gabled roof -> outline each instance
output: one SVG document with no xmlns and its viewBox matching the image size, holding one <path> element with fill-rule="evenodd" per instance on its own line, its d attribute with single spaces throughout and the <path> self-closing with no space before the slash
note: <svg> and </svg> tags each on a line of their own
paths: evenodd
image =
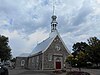
<svg viewBox="0 0 100 75">
<path fill-rule="evenodd" d="M 47 50 L 47 49 L 50 45 L 57 35 L 58 35 L 58 36 L 62 42 L 64 46 L 66 49 L 66 51 L 67 49 L 69 54 L 70 52 L 65 45 L 59 34 L 57 30 L 55 31 L 50 33 L 49 38 L 48 38 L 40 43 L 38 44 L 37 45 L 33 50 L 31 54 L 29 55 L 31 56 L 35 55 L 39 53 L 42 53 Z"/>
<path fill-rule="evenodd" d="M 52 34 L 50 34 L 49 38 L 48 38 L 40 43 L 38 44 L 37 45 L 33 50 L 31 54 L 29 55 L 32 56 L 41 52 L 42 52 L 47 49 L 48 46 L 52 43 L 53 39 L 57 36 L 56 32 L 52 32 Z"/>
</svg>

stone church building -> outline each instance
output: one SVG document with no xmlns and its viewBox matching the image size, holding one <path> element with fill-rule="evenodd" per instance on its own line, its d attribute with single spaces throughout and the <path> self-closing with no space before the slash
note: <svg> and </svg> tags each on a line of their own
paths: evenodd
<svg viewBox="0 0 100 75">
<path fill-rule="evenodd" d="M 24 54 L 17 57 L 16 58 L 16 67 L 20 67 L 25 68 L 36 70 L 60 70 L 64 68 L 65 64 L 65 60 L 66 58 L 70 53 L 68 49 L 60 36 L 58 30 L 57 32 L 57 27 L 56 29 L 58 22 L 57 24 L 56 18 L 57 18 L 54 14 L 52 17 L 51 27 L 51 31 L 49 37 L 40 43 L 38 44 L 37 45 L 29 55 L 24 55 Z"/>
</svg>

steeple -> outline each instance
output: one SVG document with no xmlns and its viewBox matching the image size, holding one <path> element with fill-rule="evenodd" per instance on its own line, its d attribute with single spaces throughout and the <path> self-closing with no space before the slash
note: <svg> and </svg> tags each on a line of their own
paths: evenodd
<svg viewBox="0 0 100 75">
<path fill-rule="evenodd" d="M 51 32 L 55 31 L 56 29 L 56 27 L 58 23 L 57 24 L 56 17 L 57 19 L 56 15 L 54 15 L 50 18 L 52 18 L 51 27 Z"/>
<path fill-rule="evenodd" d="M 57 16 L 55 14 L 55 6 L 53 1 L 53 16 L 50 18 L 52 18 L 51 27 L 51 32 L 53 32 L 57 30 L 56 28 L 57 24 L 58 24 L 56 20 Z"/>
</svg>

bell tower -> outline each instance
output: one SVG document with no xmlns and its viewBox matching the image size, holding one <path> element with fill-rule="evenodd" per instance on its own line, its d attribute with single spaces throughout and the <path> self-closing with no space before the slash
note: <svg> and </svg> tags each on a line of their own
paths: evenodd
<svg viewBox="0 0 100 75">
<path fill-rule="evenodd" d="M 56 18 L 58 18 L 54 15 L 50 18 L 52 18 L 51 27 L 51 32 L 55 32 L 54 31 L 58 29 L 56 28 L 58 23 L 57 24 Z"/>
<path fill-rule="evenodd" d="M 57 30 L 56 28 L 58 23 L 57 20 L 56 22 L 57 16 L 55 14 L 55 6 L 53 1 L 53 16 L 50 18 L 52 18 L 51 27 L 51 32 L 53 32 Z"/>
</svg>

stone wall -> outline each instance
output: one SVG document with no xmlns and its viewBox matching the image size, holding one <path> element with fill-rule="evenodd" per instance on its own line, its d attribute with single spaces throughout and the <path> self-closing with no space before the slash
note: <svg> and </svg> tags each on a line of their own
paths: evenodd
<svg viewBox="0 0 100 75">
<path fill-rule="evenodd" d="M 37 70 L 41 70 L 42 68 L 42 54 L 38 54 L 40 55 L 37 55 L 29 57 L 28 66 L 29 69 Z"/>
<path fill-rule="evenodd" d="M 27 64 L 28 58 L 29 57 L 16 57 L 16 61 L 15 66 L 21 68 L 27 68 L 28 62 Z M 25 65 L 23 66 L 21 66 L 21 61 L 24 60 L 25 61 Z"/>
</svg>

